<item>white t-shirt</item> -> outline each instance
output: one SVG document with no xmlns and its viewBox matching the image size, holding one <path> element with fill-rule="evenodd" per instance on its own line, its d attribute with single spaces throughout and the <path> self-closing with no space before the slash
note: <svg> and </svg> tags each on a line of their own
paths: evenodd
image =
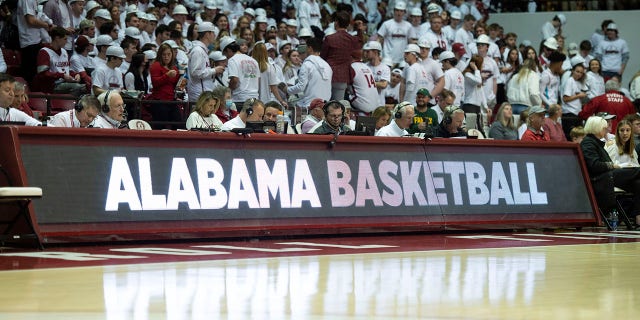
<svg viewBox="0 0 640 320">
<path fill-rule="evenodd" d="M 26 21 L 26 16 L 30 15 L 37 18 L 36 10 L 37 6 L 37 1 L 18 1 L 16 14 L 17 16 L 17 23 L 19 34 L 20 47 L 24 48 L 28 46 L 40 43 L 42 39 L 38 28 L 33 28 L 28 25 Z"/>
<path fill-rule="evenodd" d="M 378 91 L 375 84 L 375 77 L 370 68 L 365 64 L 361 62 L 353 62 L 351 66 L 353 76 L 352 81 L 352 90 L 353 98 L 352 96 L 351 104 L 357 109 L 364 112 L 371 112 L 379 106 L 378 101 L 379 100 Z"/>
<path fill-rule="evenodd" d="M 547 106 L 558 103 L 558 97 L 560 81 L 560 77 L 552 73 L 550 69 L 545 69 L 540 76 L 540 92 L 541 98 L 543 103 Z"/>
<path fill-rule="evenodd" d="M 465 92 L 464 83 L 464 76 L 457 68 L 453 67 L 444 72 L 445 82 L 444 88 L 451 91 L 455 94 L 455 99 L 453 104 L 456 106 L 460 106 L 462 101 L 464 101 Z"/>
<path fill-rule="evenodd" d="M 429 88 L 430 85 L 433 86 L 427 72 L 422 64 L 417 62 L 405 69 L 405 74 L 404 78 L 406 83 L 405 88 L 405 94 L 403 100 L 408 101 L 414 105 L 416 104 L 416 95 L 418 90 L 422 88 Z"/>
<path fill-rule="evenodd" d="M 486 57 L 483 61 L 483 65 L 481 69 L 481 74 L 491 74 L 491 76 L 484 81 L 483 86 L 485 95 L 487 102 L 495 99 L 496 97 L 495 93 L 493 90 L 494 86 L 492 85 L 497 82 L 497 78 L 500 72 L 496 63 L 495 60 Z"/>
<path fill-rule="evenodd" d="M 378 31 L 378 35 L 382 36 L 384 40 L 383 43 L 383 57 L 389 58 L 393 61 L 394 65 L 403 61 L 404 50 L 408 42 L 408 35 L 411 24 L 406 21 L 397 22 L 391 18 L 383 23 Z"/>
<path fill-rule="evenodd" d="M 308 107 L 313 99 L 318 98 L 328 101 L 331 97 L 331 82 L 333 71 L 326 61 L 320 57 L 315 55 L 311 55 L 304 60 L 298 74 L 298 80 L 295 85 L 288 88 L 287 90 L 289 94 L 294 94 L 303 93 L 297 104 L 302 107 Z"/>
<path fill-rule="evenodd" d="M 573 96 L 581 92 L 582 88 L 582 83 L 576 81 L 573 77 L 569 77 L 565 85 L 563 93 L 563 97 L 566 96 Z M 562 107 L 564 113 L 569 113 L 573 114 L 577 116 L 582 109 L 582 104 L 579 98 L 569 102 L 563 102 Z"/>
<path fill-rule="evenodd" d="M 469 53 L 469 44 L 474 43 L 474 39 L 473 34 L 469 31 L 468 31 L 463 28 L 461 28 L 456 31 L 455 40 L 456 43 L 460 43 L 464 44 L 467 53 L 465 54 L 468 55 Z"/>
<path fill-rule="evenodd" d="M 73 110 L 69 110 L 62 112 L 58 113 L 49 120 L 47 124 L 48 126 L 57 127 L 80 128 L 81 124 L 76 115 L 75 109 L 71 109 Z M 88 125 L 93 127 L 93 122 Z"/>
<path fill-rule="evenodd" d="M 441 64 L 431 58 L 423 60 L 420 62 L 427 73 L 427 77 L 429 82 L 428 86 L 424 88 L 426 88 L 431 92 L 434 88 L 437 80 L 444 76 L 444 72 L 443 72 Z"/>
<path fill-rule="evenodd" d="M 91 76 L 92 80 L 92 85 L 101 88 L 105 90 L 113 89 L 117 89 L 119 90 L 124 88 L 123 79 L 122 74 L 118 68 L 113 69 L 108 67 L 107 65 L 103 65 L 98 68 L 93 72 Z"/>
<path fill-rule="evenodd" d="M 602 71 L 615 72 L 619 73 L 621 69 L 622 63 L 622 58 L 623 54 L 629 54 L 629 49 L 626 41 L 620 38 L 613 40 L 609 40 L 606 38 L 602 41 L 601 41 L 595 51 L 596 56 L 601 57 Z"/>
<path fill-rule="evenodd" d="M 322 29 L 322 26 L 320 22 L 321 15 L 319 5 L 317 1 L 304 0 L 299 3 L 298 18 L 300 22 L 300 28 L 307 28 L 311 30 L 310 26 L 316 26 Z"/>
<path fill-rule="evenodd" d="M 437 47 L 439 47 L 443 49 L 443 50 L 447 50 L 451 49 L 451 44 L 445 33 L 441 32 L 440 34 L 437 34 L 431 30 L 429 30 L 421 37 L 428 39 L 431 44 L 431 50 L 432 50 Z"/>
<path fill-rule="evenodd" d="M 234 77 L 239 79 L 238 87 L 232 91 L 232 101 L 244 101 L 251 98 L 258 98 L 259 94 L 260 72 L 258 64 L 256 60 L 249 56 L 241 53 L 237 53 L 228 60 L 228 64 L 229 78 Z"/>
<path fill-rule="evenodd" d="M 392 120 L 389 124 L 379 129 L 375 134 L 375 136 L 388 137 L 401 137 L 405 135 L 408 135 L 408 132 L 404 129 L 400 128 L 397 124 L 395 120 Z"/>
<path fill-rule="evenodd" d="M 86 68 L 93 69 L 95 68 L 94 59 L 88 56 L 84 56 L 80 54 L 74 53 L 71 58 L 70 61 L 70 70 L 75 72 L 77 73 L 81 72 L 86 71 Z"/>
<path fill-rule="evenodd" d="M 383 80 L 387 81 L 387 89 L 390 85 L 390 75 L 391 71 L 389 67 L 385 64 L 381 63 L 376 66 L 374 66 L 370 63 L 367 64 L 373 74 L 375 82 L 383 81 Z M 385 89 L 378 89 L 378 106 L 385 106 Z"/>
<path fill-rule="evenodd" d="M 598 74 L 588 71 L 587 73 L 586 84 L 588 89 L 587 93 L 588 99 L 592 99 L 596 97 L 605 93 L 605 83 L 603 77 Z"/>
<path fill-rule="evenodd" d="M 259 97 L 261 101 L 265 102 L 273 101 L 277 101 L 276 97 L 271 91 L 270 86 L 274 85 L 277 86 L 280 82 L 277 75 L 275 64 L 268 63 L 268 69 L 261 73 L 260 77 L 259 86 Z"/>
</svg>

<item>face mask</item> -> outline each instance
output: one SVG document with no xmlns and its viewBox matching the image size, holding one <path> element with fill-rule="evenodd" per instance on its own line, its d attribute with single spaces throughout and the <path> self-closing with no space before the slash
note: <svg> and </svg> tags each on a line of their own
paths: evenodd
<svg viewBox="0 0 640 320">
<path fill-rule="evenodd" d="M 225 104 L 227 108 L 231 108 L 233 103 L 233 101 L 231 100 L 227 100 L 226 99 Z"/>
<path fill-rule="evenodd" d="M 208 50 L 210 51 L 214 50 L 214 44 L 210 44 L 209 46 L 208 44 Z"/>
</svg>

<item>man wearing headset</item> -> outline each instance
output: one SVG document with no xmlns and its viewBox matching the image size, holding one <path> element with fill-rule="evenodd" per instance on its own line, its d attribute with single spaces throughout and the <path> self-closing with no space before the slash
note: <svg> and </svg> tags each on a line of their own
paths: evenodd
<svg viewBox="0 0 640 320">
<path fill-rule="evenodd" d="M 124 103 L 119 90 L 107 90 L 100 94 L 97 98 L 101 106 L 101 112 L 96 118 L 93 125 L 95 128 L 118 129 L 124 119 Z"/>
<path fill-rule="evenodd" d="M 346 117 L 345 113 L 346 107 L 339 101 L 333 100 L 326 103 L 323 107 L 324 119 L 316 129 L 312 131 L 315 134 L 331 134 L 342 133 L 350 130 L 348 123 L 349 120 Z"/>
<path fill-rule="evenodd" d="M 405 101 L 396 105 L 392 113 L 394 119 L 387 125 L 378 130 L 375 135 L 377 136 L 396 137 L 401 137 L 408 134 L 407 130 L 412 124 L 415 113 L 414 106 L 409 102 Z"/>
<path fill-rule="evenodd" d="M 434 136 L 442 138 L 467 137 L 466 131 L 462 128 L 465 117 L 464 111 L 460 108 L 456 106 L 448 106 L 445 110 L 442 122 L 438 126 Z"/>
<path fill-rule="evenodd" d="M 93 127 L 93 123 L 100 112 L 101 105 L 98 99 L 90 95 L 83 95 L 77 102 L 74 109 L 58 113 L 48 122 L 48 126 L 56 127 L 79 128 Z"/>
<path fill-rule="evenodd" d="M 230 131 L 236 128 L 246 128 L 246 122 L 253 122 L 262 121 L 264 114 L 265 109 L 264 104 L 261 100 L 254 98 L 250 98 L 243 103 L 243 107 L 239 114 L 234 118 L 224 123 L 221 128 L 222 131 Z"/>
</svg>

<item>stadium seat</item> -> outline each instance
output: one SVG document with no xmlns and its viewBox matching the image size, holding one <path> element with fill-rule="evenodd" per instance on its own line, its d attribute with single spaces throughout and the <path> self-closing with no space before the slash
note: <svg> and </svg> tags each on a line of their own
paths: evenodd
<svg viewBox="0 0 640 320">
<path fill-rule="evenodd" d="M 33 111 L 37 111 L 44 117 L 48 116 L 48 108 L 47 104 L 48 104 L 47 98 L 44 97 L 45 93 L 39 92 L 32 92 L 28 95 L 29 97 L 29 101 L 28 103 L 30 107 L 31 107 Z"/>
<path fill-rule="evenodd" d="M 42 189 L 37 187 L 13 187 L 12 182 L 7 172 L 0 165 L 0 170 L 4 176 L 8 186 L 4 187 L 0 187 L 0 202 L 16 205 L 18 211 L 8 210 L 4 210 L 0 215 L 0 225 L 5 225 L 3 232 L 0 236 L 0 241 L 3 243 L 8 240 L 20 240 L 24 238 L 31 238 L 36 239 L 40 249 L 43 249 L 42 245 L 35 230 L 33 222 L 30 217 L 28 208 L 31 201 L 33 199 L 42 197 Z M 23 219 L 29 229 L 24 233 L 15 229 L 21 218 Z"/>
<path fill-rule="evenodd" d="M 75 105 L 75 97 L 72 95 L 57 95 L 51 97 L 50 104 L 50 115 L 54 115 L 58 113 L 73 109 Z"/>
<path fill-rule="evenodd" d="M 619 225 L 624 223 L 628 230 L 636 230 L 637 226 L 634 221 L 630 218 L 625 209 L 627 202 L 632 203 L 634 195 L 625 191 L 625 190 L 615 187 L 614 189 L 616 201 L 616 208 L 618 212 L 618 221 Z M 600 214 L 606 226 L 609 230 L 613 230 L 609 220 L 608 221 L 606 215 L 605 210 L 599 209 Z"/>
<path fill-rule="evenodd" d="M 20 76 L 21 62 L 21 56 L 20 51 L 2 48 L 2 53 L 4 57 L 5 61 L 7 65 L 7 73 L 13 76 Z"/>
</svg>

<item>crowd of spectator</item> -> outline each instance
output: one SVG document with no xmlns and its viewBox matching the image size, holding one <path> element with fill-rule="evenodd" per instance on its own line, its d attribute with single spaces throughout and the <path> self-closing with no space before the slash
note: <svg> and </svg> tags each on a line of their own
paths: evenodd
<svg viewBox="0 0 640 320">
<path fill-rule="evenodd" d="M 601 21 L 600 31 L 578 43 L 565 44 L 563 30 L 569 20 L 561 13 L 540 27 L 540 45 L 526 41 L 518 42 L 518 35 L 489 20 L 490 12 L 545 9 L 584 10 L 632 8 L 636 1 L 489 1 L 458 1 L 285 0 L 281 1 L 195 0 L 46 0 L 34 1 L 20 0 L 3 4 L 4 15 L 16 18 L 4 20 L 0 40 L 5 48 L 19 47 L 23 62 L 19 75 L 25 81 L 17 81 L 4 73 L 0 79 L 0 89 L 8 91 L 0 109 L 0 120 L 41 124 L 33 117 L 26 98 L 28 88 L 37 92 L 70 94 L 80 98 L 74 109 L 52 117 L 49 126 L 119 128 L 127 116 L 124 96 L 142 97 L 141 117 L 160 129 L 166 123 L 186 122 L 187 129 L 230 130 L 254 121 L 271 121 L 291 110 L 301 110 L 301 132 L 332 134 L 355 130 L 353 117 L 375 116 L 377 136 L 400 136 L 419 133 L 441 137 L 467 136 L 470 128 L 493 139 L 547 141 L 577 141 L 595 133 L 581 129 L 584 121 L 595 115 L 609 123 L 604 146 L 622 151 L 610 154 L 616 166 L 637 166 L 637 157 L 623 141 L 638 140 L 640 127 L 633 101 L 640 101 L 640 77 L 636 73 L 627 91 L 620 83 L 630 57 L 629 48 L 614 20 Z M 180 112 L 184 105 L 194 105 L 187 118 Z M 0 71 L 6 72 L 6 64 L 0 60 Z M 640 143 L 631 144 L 637 152 Z"/>
</svg>

